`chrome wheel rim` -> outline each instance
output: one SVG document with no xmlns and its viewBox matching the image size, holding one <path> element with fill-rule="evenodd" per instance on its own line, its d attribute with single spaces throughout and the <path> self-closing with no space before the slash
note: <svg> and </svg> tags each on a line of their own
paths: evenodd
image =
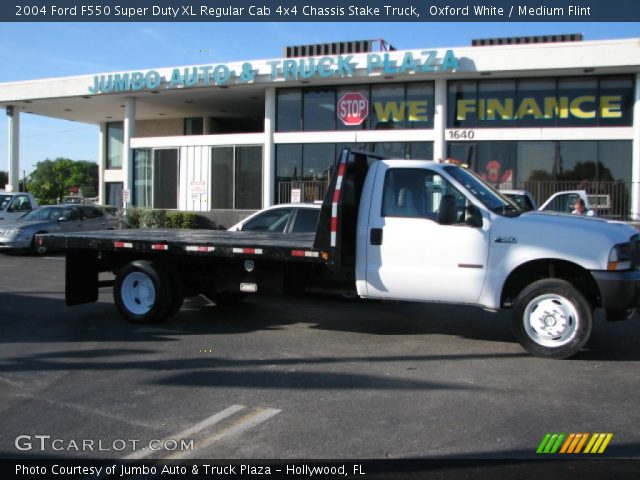
<svg viewBox="0 0 640 480">
<path fill-rule="evenodd" d="M 155 302 L 156 296 L 156 292 L 154 283 L 148 275 L 142 272 L 132 272 L 126 276 L 122 283 L 121 290 L 121 301 L 128 311 L 136 315 L 143 315 L 149 312 L 152 308 Z"/>
<path fill-rule="evenodd" d="M 576 309 L 573 303 L 563 296 L 555 294 L 545 294 L 534 298 L 529 302 L 524 311 L 523 318 L 525 331 L 530 338 L 538 344 L 547 347 L 559 347 L 570 343 L 576 336 L 580 320 Z"/>
</svg>

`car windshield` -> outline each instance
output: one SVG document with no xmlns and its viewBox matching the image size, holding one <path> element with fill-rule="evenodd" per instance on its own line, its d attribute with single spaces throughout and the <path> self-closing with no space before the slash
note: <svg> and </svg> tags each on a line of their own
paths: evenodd
<svg viewBox="0 0 640 480">
<path fill-rule="evenodd" d="M 448 174 L 462 185 L 484 205 L 493 212 L 501 215 L 510 216 L 518 215 L 523 212 L 520 207 L 512 201 L 507 198 L 475 174 L 467 169 L 455 166 L 446 166 L 444 169 Z"/>
<path fill-rule="evenodd" d="M 61 208 L 50 207 L 48 208 L 41 208 L 33 211 L 23 216 L 20 220 L 27 221 L 37 221 L 35 220 L 44 221 L 57 220 L 65 215 L 65 209 Z"/>
<path fill-rule="evenodd" d="M 7 207 L 11 200 L 12 196 L 10 195 L 0 195 L 0 210 L 4 210 Z"/>
</svg>

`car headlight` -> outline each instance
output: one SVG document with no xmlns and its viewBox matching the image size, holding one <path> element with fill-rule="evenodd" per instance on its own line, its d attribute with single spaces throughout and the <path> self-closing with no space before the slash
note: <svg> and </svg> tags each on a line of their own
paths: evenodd
<svg viewBox="0 0 640 480">
<path fill-rule="evenodd" d="M 627 270 L 631 268 L 631 246 L 628 242 L 623 244 L 619 244 L 614 246 L 611 251 L 609 257 L 607 266 L 607 270 Z"/>
<path fill-rule="evenodd" d="M 21 229 L 8 229 L 4 231 L 4 236 L 9 237 L 15 237 L 20 235 L 22 231 Z"/>
</svg>

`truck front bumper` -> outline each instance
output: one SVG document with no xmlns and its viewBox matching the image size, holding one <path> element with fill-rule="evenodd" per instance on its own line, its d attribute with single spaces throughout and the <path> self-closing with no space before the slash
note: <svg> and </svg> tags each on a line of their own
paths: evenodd
<svg viewBox="0 0 640 480">
<path fill-rule="evenodd" d="M 631 271 L 593 271 L 592 274 L 599 288 L 601 296 L 602 308 L 609 310 L 619 310 L 635 308 L 640 306 L 640 270 L 633 270 Z"/>
</svg>

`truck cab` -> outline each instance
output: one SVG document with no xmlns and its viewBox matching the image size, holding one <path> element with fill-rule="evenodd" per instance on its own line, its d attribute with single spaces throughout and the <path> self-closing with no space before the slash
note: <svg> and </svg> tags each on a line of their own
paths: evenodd
<svg viewBox="0 0 640 480">
<path fill-rule="evenodd" d="M 453 303 L 477 305 L 489 310 L 512 309 L 513 330 L 520 343 L 532 354 L 563 359 L 580 351 L 590 336 L 594 309 L 604 307 L 608 320 L 625 319 L 640 302 L 640 235 L 628 224 L 590 217 L 522 210 L 468 169 L 457 165 L 428 161 L 377 158 L 372 162 L 369 155 L 352 153 L 341 159 L 345 166 L 338 168 L 338 182 L 327 195 L 320 224 L 327 221 L 329 203 L 333 204 L 335 230 L 332 234 L 337 269 L 349 267 L 350 224 L 355 221 L 355 284 L 358 295 L 364 298 Z M 318 231 L 315 248 L 326 248 L 326 238 Z M 357 199 L 357 215 L 353 215 L 349 206 L 352 197 Z"/>
</svg>

